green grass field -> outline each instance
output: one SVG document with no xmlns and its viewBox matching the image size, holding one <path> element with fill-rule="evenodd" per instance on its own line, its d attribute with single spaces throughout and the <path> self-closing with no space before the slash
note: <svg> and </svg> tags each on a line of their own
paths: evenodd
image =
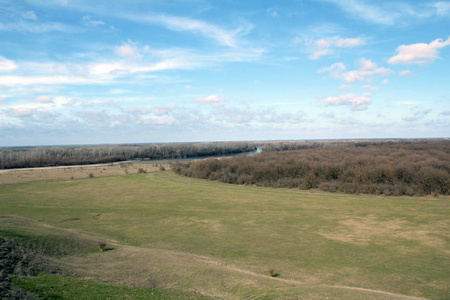
<svg viewBox="0 0 450 300">
<path fill-rule="evenodd" d="M 405 299 L 424 298 L 441 299 L 450 297 L 450 197 L 388 197 L 365 195 L 332 194 L 319 191 L 306 191 L 231 185 L 183 177 L 165 171 L 142 174 L 71 180 L 0 185 L 0 228 L 1 232 L 26 234 L 46 240 L 54 240 L 56 235 L 73 241 L 64 243 L 69 248 L 58 260 L 79 273 L 105 283 L 143 287 L 166 288 L 200 293 L 204 295 L 229 299 L 256 298 L 359 299 Z M 105 242 L 111 251 L 99 252 L 97 240 Z M 268 271 L 271 267 L 278 273 L 279 277 L 270 277 Z"/>
</svg>

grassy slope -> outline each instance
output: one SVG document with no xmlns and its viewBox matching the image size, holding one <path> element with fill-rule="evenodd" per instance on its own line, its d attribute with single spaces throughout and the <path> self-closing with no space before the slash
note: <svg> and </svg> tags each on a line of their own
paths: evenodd
<svg viewBox="0 0 450 300">
<path fill-rule="evenodd" d="M 17 215 L 61 227 L 105 237 L 119 243 L 116 250 L 74 258 L 70 260 L 79 269 L 103 280 L 117 283 L 146 285 L 143 275 L 147 273 L 159 286 L 193 290 L 212 295 L 238 298 L 250 295 L 273 297 L 283 295 L 303 295 L 309 298 L 327 296 L 350 298 L 385 297 L 385 295 L 357 290 L 331 288 L 325 285 L 360 287 L 419 297 L 444 298 L 450 293 L 448 283 L 450 279 L 449 222 L 449 198 L 403 198 L 332 194 L 321 192 L 235 186 L 180 177 L 167 171 L 145 174 L 77 180 L 70 182 L 43 182 L 0 186 L 0 210 L 3 215 Z M 280 272 L 279 280 L 261 277 L 270 267 Z M 118 265 L 127 270 L 127 276 L 113 273 Z M 147 261 L 152 267 L 142 268 Z M 294 280 L 290 284 L 281 279 Z"/>
<path fill-rule="evenodd" d="M 210 299 L 197 294 L 182 292 L 174 290 L 149 289 L 145 288 L 111 285 L 98 283 L 92 280 L 73 278 L 47 274 L 42 274 L 33 278 L 15 278 L 14 281 L 15 286 L 22 288 L 44 299 L 69 299 L 77 300 L 82 299 L 86 300 L 93 299 L 156 299 Z"/>
</svg>

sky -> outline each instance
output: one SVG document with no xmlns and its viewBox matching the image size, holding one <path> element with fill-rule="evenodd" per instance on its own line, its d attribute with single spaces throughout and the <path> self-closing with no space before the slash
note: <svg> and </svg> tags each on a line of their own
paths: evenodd
<svg viewBox="0 0 450 300">
<path fill-rule="evenodd" d="M 122 0 L 0 0 L 0 146 L 186 142 L 215 141 L 396 138 L 429 138 L 450 136 L 450 1 L 296 0 L 275 1 L 253 0 Z"/>
</svg>

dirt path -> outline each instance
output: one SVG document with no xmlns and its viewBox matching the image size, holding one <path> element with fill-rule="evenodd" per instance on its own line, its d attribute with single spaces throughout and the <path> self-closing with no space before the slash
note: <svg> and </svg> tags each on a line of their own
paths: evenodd
<svg viewBox="0 0 450 300">
<path fill-rule="evenodd" d="M 215 265 L 231 270 L 249 275 L 264 278 L 296 285 L 311 286 L 316 286 L 328 288 L 344 289 L 351 290 L 360 291 L 379 294 L 391 297 L 395 297 L 397 299 L 421 300 L 425 300 L 425 298 L 421 298 L 393 293 L 384 291 L 357 287 L 328 285 L 326 284 L 312 284 L 291 279 L 286 279 L 275 277 L 271 277 L 266 275 L 260 274 L 246 270 L 236 267 L 224 265 L 221 263 L 202 256 L 192 255 L 195 257 L 206 263 Z"/>
</svg>

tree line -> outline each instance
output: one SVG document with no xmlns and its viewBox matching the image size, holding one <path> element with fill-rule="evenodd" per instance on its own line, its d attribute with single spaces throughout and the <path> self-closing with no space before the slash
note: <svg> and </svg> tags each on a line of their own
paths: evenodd
<svg viewBox="0 0 450 300">
<path fill-rule="evenodd" d="M 41 167 L 71 165 L 91 164 L 117 162 L 131 160 L 144 160 L 190 158 L 216 156 L 229 155 L 254 151 L 256 148 L 254 143 L 244 142 L 213 142 L 209 143 L 181 143 L 138 145 L 104 145 L 61 147 L 46 147 L 6 148 L 0 149 L 0 169 Z"/>
<path fill-rule="evenodd" d="M 178 163 L 173 166 L 173 170 L 182 175 L 239 184 L 275 187 L 309 189 L 319 189 L 332 192 L 359 193 L 395 195 L 448 195 L 450 184 L 450 140 L 426 140 L 425 141 L 369 142 L 353 142 L 317 145 L 296 150 L 265 152 L 252 156 L 241 156 L 224 159 L 208 159 L 194 162 Z"/>
</svg>

